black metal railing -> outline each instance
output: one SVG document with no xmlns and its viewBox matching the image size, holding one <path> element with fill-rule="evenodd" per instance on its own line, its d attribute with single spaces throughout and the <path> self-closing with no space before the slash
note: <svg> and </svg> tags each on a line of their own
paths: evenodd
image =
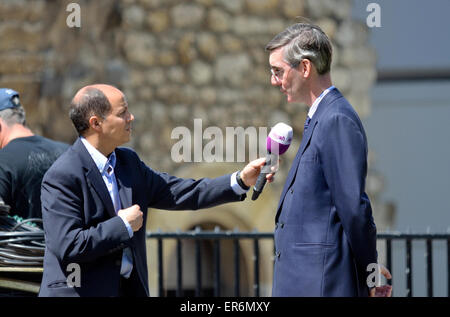
<svg viewBox="0 0 450 317">
<path fill-rule="evenodd" d="M 164 283 L 163 240 L 170 239 L 177 241 L 175 250 L 176 256 L 176 296 L 184 296 L 182 281 L 183 280 L 182 247 L 182 240 L 186 240 L 190 239 L 195 241 L 195 267 L 196 281 L 195 296 L 201 296 L 202 284 L 202 270 L 201 261 L 202 255 L 201 240 L 209 240 L 213 242 L 214 284 L 213 296 L 221 296 L 221 240 L 233 240 L 233 265 L 234 287 L 234 296 L 240 296 L 240 248 L 239 242 L 245 239 L 249 239 L 253 241 L 253 293 L 255 297 L 260 297 L 260 278 L 259 274 L 260 262 L 259 240 L 264 239 L 273 240 L 273 233 L 249 232 L 227 231 L 221 231 L 217 229 L 214 231 L 203 231 L 197 229 L 193 231 L 180 232 L 147 232 L 147 239 L 156 239 L 158 257 L 157 261 L 158 283 L 158 296 L 165 296 Z"/>
<path fill-rule="evenodd" d="M 412 262 L 413 254 L 412 241 L 419 240 L 425 241 L 426 245 L 426 250 L 424 255 L 426 267 L 426 293 L 428 297 L 433 297 L 433 241 L 440 240 L 446 241 L 447 263 L 447 296 L 450 297 L 450 234 L 433 234 L 429 233 L 425 234 L 403 233 L 382 233 L 377 235 L 377 240 L 386 240 L 386 266 L 391 269 L 393 264 L 392 255 L 392 244 L 393 240 L 405 240 L 405 247 L 406 265 L 405 269 L 406 283 L 406 297 L 413 297 L 413 289 L 412 285 L 413 277 L 413 267 Z M 391 279 L 387 282 L 391 284 Z"/>
<path fill-rule="evenodd" d="M 403 82 L 422 81 L 450 81 L 450 69 L 446 68 L 436 68 L 434 69 L 396 69 L 392 70 L 386 69 L 382 69 L 377 71 L 377 83 Z"/>
<path fill-rule="evenodd" d="M 183 288 L 183 245 L 182 240 L 195 240 L 195 296 L 202 296 L 202 255 L 201 241 L 209 241 L 213 243 L 213 258 L 214 276 L 212 296 L 221 296 L 221 285 L 222 281 L 221 272 L 221 240 L 233 240 L 233 296 L 241 296 L 240 285 L 241 278 L 240 273 L 240 240 L 253 240 L 253 284 L 253 296 L 260 297 L 260 239 L 273 240 L 273 232 L 256 232 L 222 231 L 217 228 L 213 231 L 203 231 L 197 228 L 193 231 L 177 232 L 147 232 L 147 238 L 157 242 L 157 281 L 158 296 L 167 296 L 164 287 L 164 267 L 163 254 L 164 240 L 176 240 L 175 250 L 176 256 L 176 287 L 175 296 L 185 296 Z M 392 271 L 393 259 L 393 251 L 392 244 L 394 240 L 405 240 L 405 247 L 406 265 L 405 269 L 406 283 L 406 297 L 414 296 L 412 287 L 413 275 L 412 257 L 413 253 L 412 242 L 416 240 L 424 240 L 426 244 L 425 258 L 426 266 L 427 297 L 433 297 L 433 240 L 444 240 L 447 244 L 447 296 L 450 296 L 450 234 L 421 234 L 399 233 L 379 233 L 377 237 L 378 241 L 385 240 L 386 252 L 386 267 Z M 273 251 L 270 261 L 272 265 L 275 259 Z M 392 279 L 387 282 L 392 285 Z"/>
</svg>

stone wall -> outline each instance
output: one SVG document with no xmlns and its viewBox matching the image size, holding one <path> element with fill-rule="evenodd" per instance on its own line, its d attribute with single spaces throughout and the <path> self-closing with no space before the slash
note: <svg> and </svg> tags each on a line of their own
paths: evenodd
<svg viewBox="0 0 450 317">
<path fill-rule="evenodd" d="M 177 164 L 169 159 L 171 147 L 177 141 L 171 139 L 171 132 L 175 126 L 193 127 L 193 118 L 201 118 L 204 127 L 249 126 L 270 126 L 280 121 L 292 124 L 299 143 L 306 111 L 301 105 L 287 105 L 279 90 L 269 86 L 268 56 L 263 47 L 276 34 L 292 23 L 308 19 L 320 25 L 332 39 L 334 45 L 333 80 L 353 104 L 362 117 L 368 115 L 370 108 L 369 91 L 375 79 L 375 59 L 373 51 L 367 46 L 367 31 L 364 25 L 350 19 L 351 0 L 334 1 L 268 0 L 200 0 L 192 1 L 170 0 L 121 0 L 77 1 L 81 8 L 81 28 L 69 28 L 66 24 L 68 1 L 19 1 L 7 0 L 0 3 L 0 58 L 0 86 L 8 86 L 19 90 L 28 114 L 29 125 L 37 132 L 53 138 L 70 142 L 76 137 L 67 117 L 67 106 L 72 96 L 81 86 L 96 82 L 108 82 L 124 90 L 136 119 L 134 135 L 130 145 L 157 169 L 173 171 L 184 164 Z M 289 151 L 292 158 L 295 151 Z"/>
</svg>

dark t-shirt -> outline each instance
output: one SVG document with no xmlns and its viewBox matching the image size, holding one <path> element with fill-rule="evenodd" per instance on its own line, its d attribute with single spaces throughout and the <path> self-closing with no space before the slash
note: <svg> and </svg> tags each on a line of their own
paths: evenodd
<svg viewBox="0 0 450 317">
<path fill-rule="evenodd" d="M 50 139 L 35 135 L 33 136 L 13 139 L 2 149 L 0 149 L 0 195 L 6 204 L 11 206 L 10 215 L 17 215 L 25 219 L 32 218 L 42 218 L 40 196 L 42 179 L 44 174 L 57 158 L 68 148 L 67 144 L 50 140 Z"/>
</svg>

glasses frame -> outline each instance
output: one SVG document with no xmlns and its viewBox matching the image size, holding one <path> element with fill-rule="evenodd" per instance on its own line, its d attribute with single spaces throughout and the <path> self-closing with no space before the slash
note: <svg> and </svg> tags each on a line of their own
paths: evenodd
<svg viewBox="0 0 450 317">
<path fill-rule="evenodd" d="M 275 79 L 275 80 L 277 83 L 281 83 L 284 77 L 284 74 L 285 72 L 283 68 L 283 72 L 281 74 L 281 76 L 277 75 L 275 70 L 272 67 L 270 68 L 271 74 Z M 289 72 L 292 68 L 296 68 L 301 62 L 304 58 L 301 59 L 301 60 L 293 65 L 290 65 L 289 69 L 287 73 L 288 75 L 289 73 Z"/>
<path fill-rule="evenodd" d="M 282 82 L 282 79 L 284 75 L 284 69 L 281 75 L 281 78 L 278 76 L 273 68 L 270 68 L 271 74 L 275 79 L 276 82 L 279 83 L 277 82 Z"/>
</svg>

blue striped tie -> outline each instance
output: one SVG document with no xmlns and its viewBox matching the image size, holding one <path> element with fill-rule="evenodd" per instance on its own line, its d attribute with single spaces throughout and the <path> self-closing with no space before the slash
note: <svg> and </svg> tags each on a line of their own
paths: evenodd
<svg viewBox="0 0 450 317">
<path fill-rule="evenodd" d="M 303 133 L 304 135 L 306 131 L 309 126 L 311 119 L 308 115 L 307 117 L 304 124 L 304 129 Z"/>
</svg>

